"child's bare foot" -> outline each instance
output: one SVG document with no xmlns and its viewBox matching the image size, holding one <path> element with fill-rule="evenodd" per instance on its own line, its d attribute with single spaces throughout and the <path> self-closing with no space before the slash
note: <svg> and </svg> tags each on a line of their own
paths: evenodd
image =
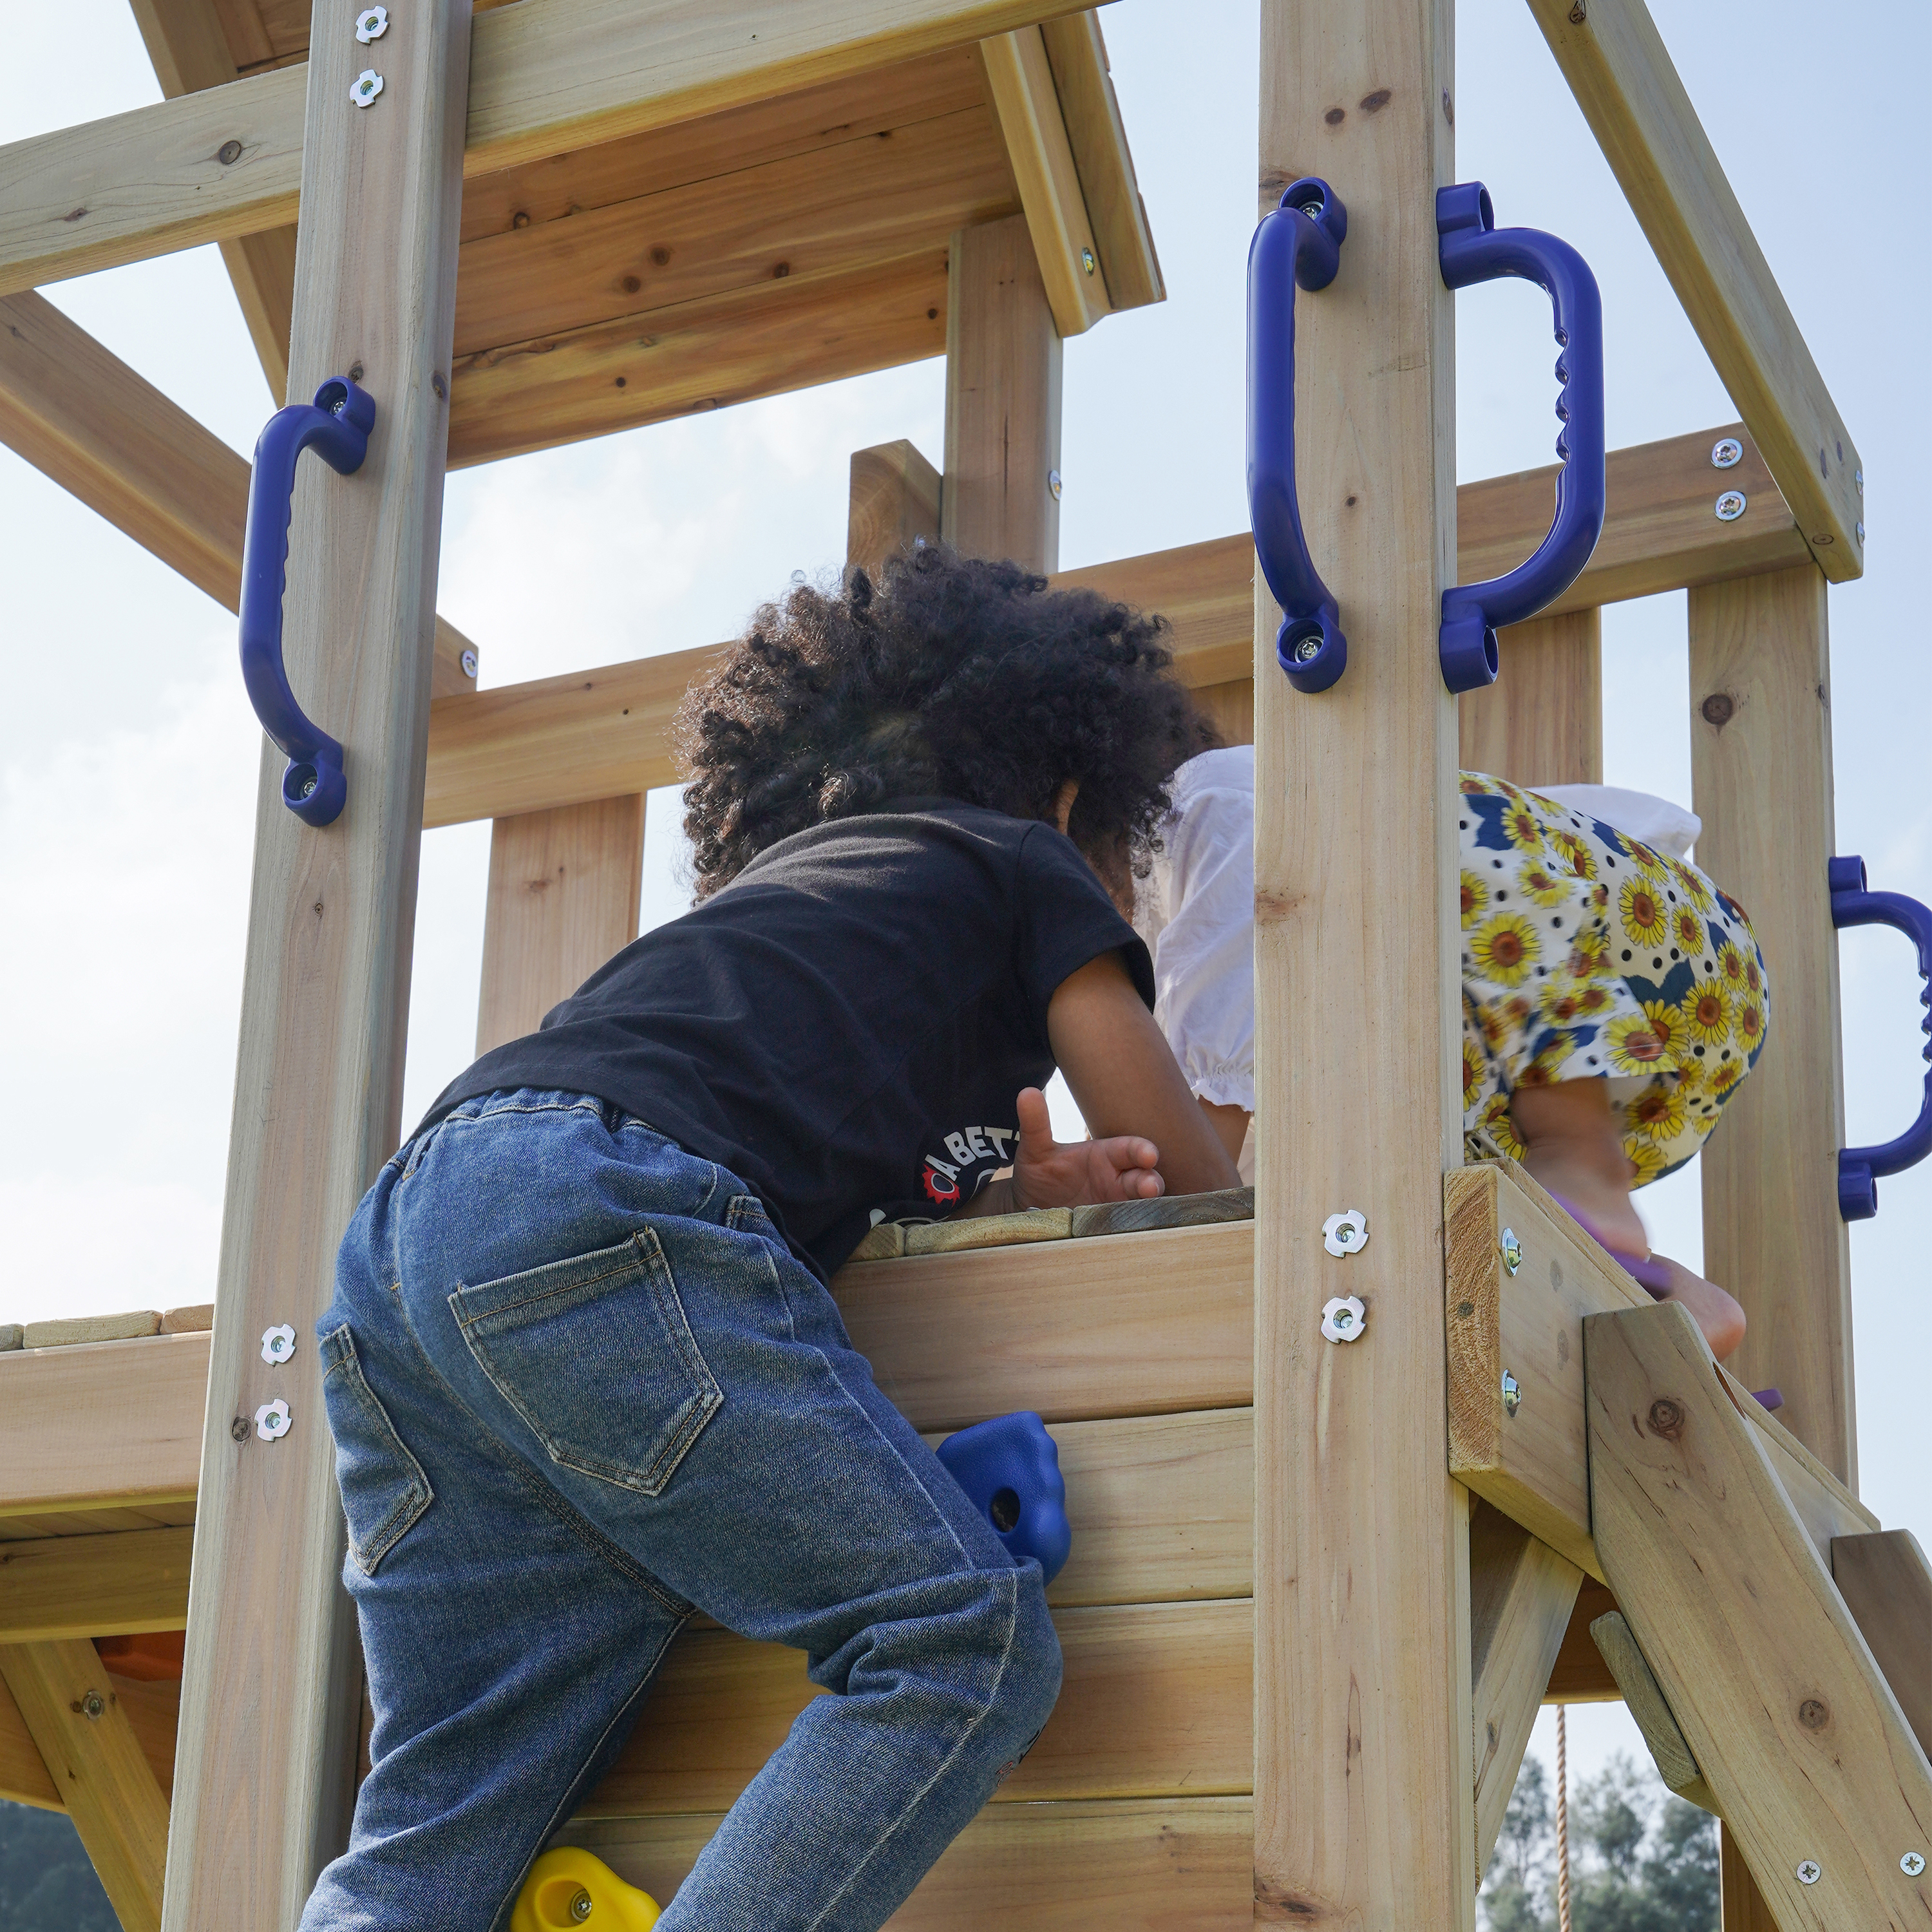
<svg viewBox="0 0 1932 1932">
<path fill-rule="evenodd" d="M 1634 1169 L 1624 1154 L 1604 1079 L 1588 1078 L 1540 1088 L 1519 1087 L 1512 1096 L 1510 1112 L 1526 1150 L 1522 1164 L 1537 1180 L 1586 1216 L 1607 1247 L 1641 1258 L 1650 1253 L 1647 1232 L 1629 1196 Z"/>
<path fill-rule="evenodd" d="M 1652 1262 L 1669 1272 L 1670 1284 L 1657 1298 L 1681 1303 L 1695 1319 L 1715 1357 L 1721 1360 L 1732 1353 L 1742 1342 L 1746 1329 L 1746 1317 L 1740 1304 L 1726 1292 L 1667 1257 L 1653 1254 Z"/>
</svg>

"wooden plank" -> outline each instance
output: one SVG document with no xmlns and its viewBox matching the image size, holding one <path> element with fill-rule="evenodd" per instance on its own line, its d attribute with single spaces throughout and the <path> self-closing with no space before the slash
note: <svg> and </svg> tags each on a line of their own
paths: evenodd
<svg viewBox="0 0 1932 1932">
<path fill-rule="evenodd" d="M 1153 238 L 1138 185 L 1097 13 L 1091 10 L 1046 21 L 1041 27 L 1064 128 L 1070 143 L 1110 303 L 1118 310 L 1164 300 L 1165 290 Z"/>
<path fill-rule="evenodd" d="M 1469 1522 L 1471 1658 L 1475 1781 L 1475 1859 L 1479 1874 L 1487 1867 L 1582 1579 L 1582 1571 L 1493 1508 L 1480 1503 L 1472 1510 Z"/>
<path fill-rule="evenodd" d="M 1055 491 L 1060 458 L 1062 346 L 1024 217 L 1017 216 L 956 232 L 950 246 L 946 316 L 946 394 L 942 532 L 946 541 L 968 555 L 1013 560 L 1029 569 L 1050 574 L 1058 566 L 1059 499 Z"/>
<path fill-rule="evenodd" d="M 1022 206 L 1054 323 L 1062 338 L 1083 333 L 1112 310 L 1079 175 L 1056 93 L 1054 76 L 1040 27 L 1028 26 L 981 43 L 988 90 Z"/>
<path fill-rule="evenodd" d="M 212 1330 L 214 1311 L 212 1302 L 187 1305 L 162 1311 L 160 1332 L 165 1334 L 202 1333 Z"/>
<path fill-rule="evenodd" d="M 1780 1418 L 1839 1475 L 1856 1486 L 1856 1447 L 1849 1232 L 1838 1209 L 1837 1151 L 1846 1140 L 1837 940 L 1830 920 L 1826 861 L 1835 850 L 1826 585 L 1817 570 L 1808 566 L 1693 591 L 1689 602 L 1694 800 L 1704 824 L 1699 862 L 1749 913 L 1767 961 L 1772 1008 L 1766 1042 L 1756 1070 L 1732 1100 L 1702 1160 L 1706 1271 L 1738 1295 L 1750 1324 L 1733 1366 L 1751 1387 L 1778 1386 L 1785 1397 Z"/>
<path fill-rule="evenodd" d="M 1830 1564 L 1834 1580 L 1919 1744 L 1932 1757 L 1932 1573 L 1922 1550 L 1909 1531 L 1898 1530 L 1837 1537 L 1831 1544 Z"/>
<path fill-rule="evenodd" d="M 1622 1694 L 1589 1634 L 1589 1625 L 1598 1617 L 1617 1607 L 1614 1595 L 1601 1581 L 1586 1574 L 1582 1577 L 1572 1614 L 1552 1666 L 1544 1695 L 1545 1703 L 1570 1703 L 1619 1701 Z"/>
<path fill-rule="evenodd" d="M 23 1324 L 22 1347 L 29 1350 L 88 1345 L 151 1336 L 160 1332 L 161 1318 L 158 1310 L 141 1310 L 112 1314 L 94 1315 L 39 1321 Z"/>
<path fill-rule="evenodd" d="M 903 1252 L 908 1256 L 956 1253 L 1071 1238 L 1072 1210 L 1065 1208 L 1022 1210 L 1000 1216 L 972 1216 L 910 1225 L 905 1228 Z"/>
<path fill-rule="evenodd" d="M 853 1343 L 872 1360 L 880 1388 L 920 1429 L 950 1430 L 1021 1408 L 1035 1409 L 1048 1423 L 1246 1406 L 1252 1399 L 1252 1224 L 1236 1224 L 867 1263 L 838 1275 L 833 1288 Z"/>
<path fill-rule="evenodd" d="M 1759 1438 L 1746 1426 L 1688 1313 L 1667 1304 L 1592 1317 L 1588 1327 L 1592 1480 L 1597 1539 L 1611 1585 L 1676 1719 L 1779 1924 L 1788 1928 L 1924 1924 L 1927 1897 L 1916 1879 L 1900 1870 L 1901 1853 L 1921 1847 L 1932 1808 L 1932 1773 L 1819 1554 L 1792 1513 Z M 1807 1884 L 1796 1874 L 1803 1860 L 1821 1868 Z"/>
<path fill-rule="evenodd" d="M 966 1924 L 1003 1924 L 1037 1932 L 1249 1932 L 1256 1921 L 1251 1870 L 1252 1802 L 1242 1798 L 990 1805 L 956 1840 L 905 1906 L 888 1922 L 893 1932 L 953 1932 Z M 584 1845 L 662 1902 L 670 1898 L 722 1820 L 700 1814 L 640 1821 L 575 1821 L 565 1828 L 560 1840 Z"/>
<path fill-rule="evenodd" d="M 206 1334 L 162 1336 L 38 1354 L 22 1352 L 0 1355 L 0 1414 L 5 1416 L 6 1454 L 0 1457 L 0 1515 L 28 1517 L 70 1510 L 191 1501 L 198 1480 L 210 1343 Z"/>
<path fill-rule="evenodd" d="M 1496 684 L 1462 694 L 1458 701 L 1460 766 L 1530 786 L 1603 782 L 1600 610 L 1592 608 L 1507 627 L 1498 634 L 1503 668 Z"/>
<path fill-rule="evenodd" d="M 1780 1923 L 1755 1883 L 1734 1834 L 1720 1823 L 1721 1926 L 1724 1932 L 1784 1932 Z"/>
<path fill-rule="evenodd" d="M 919 541 L 937 541 L 940 530 L 941 485 L 940 474 L 910 440 L 902 439 L 854 452 L 850 460 L 846 563 L 876 574 L 888 556 L 913 548 Z"/>
<path fill-rule="evenodd" d="M 1863 571 L 1862 474 L 1858 453 L 1642 0 L 1583 10 L 1567 0 L 1529 0 L 1529 8 L 1726 391 L 1737 406 L 1826 576 L 1836 582 L 1857 578 Z"/>
<path fill-rule="evenodd" d="M 1616 1680 L 1666 1788 L 1708 1812 L 1717 1813 L 1718 1803 L 1628 1624 L 1620 1612 L 1612 1612 L 1596 1621 L 1592 1627 L 1592 1637 Z"/>
<path fill-rule="evenodd" d="M 488 885 L 476 1049 L 478 1054 L 537 1030 L 543 1016 L 638 934 L 645 818 L 645 797 L 637 794 L 495 820 Z"/>
<path fill-rule="evenodd" d="M 346 1843 L 360 1663 L 339 1577 L 344 1536 L 314 1347 L 276 1366 L 260 1360 L 264 1328 L 286 1321 L 306 1336 L 330 1298 L 340 1231 L 398 1141 L 430 688 L 471 10 L 467 0 L 437 0 L 384 42 L 385 94 L 367 112 L 348 102 L 349 82 L 368 63 L 350 9 L 318 9 L 310 58 L 291 383 L 298 394 L 354 363 L 379 412 L 366 462 L 350 481 L 310 471 L 294 499 L 284 640 L 295 682 L 346 746 L 352 788 L 343 816 L 321 830 L 304 826 L 280 802 L 279 756 L 263 760 L 231 1148 L 212 1340 L 165 1916 L 170 1932 L 212 1924 L 286 1925 L 297 1919 L 320 1865 Z M 231 1424 L 275 1396 L 288 1400 L 292 1427 L 275 1443 Z"/>
<path fill-rule="evenodd" d="M 164 1528 L 87 1537 L 54 1537 L 0 1546 L 0 1644 L 35 1644 L 78 1637 L 184 1629 L 187 1618 L 192 1528 Z"/>
<path fill-rule="evenodd" d="M 125 1932 L 159 1932 L 169 1832 L 169 1806 L 92 1644 L 71 1639 L 61 1642 L 0 1645 L 0 1670 Z"/>
<path fill-rule="evenodd" d="M 3 1676 L 0 1678 L 0 1799 L 46 1810 L 64 1810 L 65 1806 L 38 1748 Z"/>
<path fill-rule="evenodd" d="M 1316 699 L 1293 692 L 1273 665 L 1278 611 L 1257 584 L 1252 631 L 1256 705 L 1256 979 L 1258 1054 L 1255 1359 L 1257 1454 L 1256 1917 L 1394 1927 L 1472 1928 L 1476 1888 L 1466 1496 L 1448 1477 L 1434 1417 L 1446 1396 L 1443 1342 L 1425 1292 L 1442 1267 L 1442 1173 L 1461 1160 L 1460 1100 L 1452 1078 L 1461 1009 L 1454 910 L 1455 712 L 1435 662 L 1443 574 L 1455 548 L 1454 312 L 1436 266 L 1432 190 L 1454 178 L 1454 131 L 1441 103 L 1453 83 L 1452 6 L 1403 0 L 1264 0 L 1261 11 L 1259 171 L 1264 206 L 1318 152 L 1348 198 L 1352 231 L 1336 283 L 1296 314 L 1304 475 L 1324 479 L 1301 502 L 1310 543 L 1345 610 L 1352 650 L 1346 677 Z M 1357 1342 L 1331 1346 L 1317 1327 L 1325 1300 L 1359 1296 L 1369 1317 Z M 1369 1244 L 1343 1260 L 1324 1252 L 1324 1220 L 1348 1207 L 1366 1214 Z M 1369 1013 L 1402 1016 L 1400 1025 L 1364 1024 Z M 1377 109 L 1330 113 L 1375 96 Z"/>
<path fill-rule="evenodd" d="M 1254 1190 L 1244 1186 L 1190 1195 L 1168 1196 L 1148 1201 L 1127 1201 L 1090 1204 L 1071 1210 L 1071 1233 L 1076 1238 L 1139 1232 L 1150 1228 L 1204 1226 L 1252 1220 L 1254 1212 Z"/>
<path fill-rule="evenodd" d="M 1209 716 L 1224 746 L 1252 745 L 1254 736 L 1254 688 L 1252 676 L 1196 688 L 1193 694 L 1198 706 Z"/>
<path fill-rule="evenodd" d="M 1202 1604 L 1095 1607 L 1057 1612 L 1065 1674 L 1055 1712 L 1023 1762 L 994 1792 L 994 1802 L 1056 1802 L 1085 1798 L 1245 1794 L 1252 1780 L 1252 1606 L 1238 1599 Z M 621 1756 L 580 1808 L 580 1817 L 637 1817 L 726 1809 L 785 1739 L 794 1720 L 819 1691 L 807 1678 L 804 1654 L 714 1630 L 680 1636 L 650 1694 L 644 1716 Z"/>
<path fill-rule="evenodd" d="M 238 609 L 250 464 L 42 297 L 29 291 L 0 299 L 0 440 L 231 611 Z M 462 664 L 470 641 L 440 617 L 437 618 L 434 692 L 439 696 L 475 691 L 476 676 Z"/>
</svg>

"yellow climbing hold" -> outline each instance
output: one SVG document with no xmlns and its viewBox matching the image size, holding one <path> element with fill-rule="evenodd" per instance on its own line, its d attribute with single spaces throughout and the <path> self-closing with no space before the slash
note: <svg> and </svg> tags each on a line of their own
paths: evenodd
<svg viewBox="0 0 1932 1932">
<path fill-rule="evenodd" d="M 535 1861 L 511 1916 L 510 1932 L 577 1932 L 583 1927 L 592 1932 L 650 1932 L 660 1916 L 660 1907 L 648 1894 L 622 1881 L 592 1853 L 576 1846 L 560 1846 L 545 1852 Z"/>
</svg>

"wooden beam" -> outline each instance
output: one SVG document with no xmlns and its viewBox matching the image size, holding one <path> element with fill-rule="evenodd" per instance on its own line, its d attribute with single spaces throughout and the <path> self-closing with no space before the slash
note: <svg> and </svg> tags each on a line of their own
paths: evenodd
<svg viewBox="0 0 1932 1932">
<path fill-rule="evenodd" d="M 331 1298 L 340 1232 L 398 1139 L 442 505 L 471 9 L 468 0 L 435 0 L 383 44 L 384 94 L 368 112 L 349 102 L 348 84 L 367 62 L 350 9 L 317 9 L 310 53 L 292 384 L 302 394 L 353 364 L 379 412 L 365 463 L 351 479 L 314 478 L 295 496 L 284 640 L 296 686 L 346 745 L 351 790 L 341 818 L 320 830 L 303 825 L 281 803 L 279 755 L 263 762 L 232 1135 L 197 1514 L 165 1922 L 170 1932 L 215 1924 L 286 1927 L 298 1918 L 320 1867 L 346 1843 L 355 1759 L 360 1661 L 339 1578 L 344 1537 L 316 1348 L 306 1342 L 279 1366 L 261 1360 L 262 1330 L 286 1321 L 306 1338 Z M 284 1439 L 268 1442 L 248 1424 L 271 1397 L 287 1399 L 292 1424 Z"/>
<path fill-rule="evenodd" d="M 1558 1652 L 1544 1694 L 1545 1704 L 1618 1701 L 1622 1695 L 1590 1634 L 1590 1624 L 1598 1617 L 1617 1607 L 1614 1595 L 1600 1580 L 1586 1574 L 1582 1577 L 1573 1612 Z"/>
<path fill-rule="evenodd" d="M 988 86 L 1056 328 L 1063 338 L 1083 333 L 1111 310 L 1106 284 L 1041 29 L 1032 26 L 981 43 Z"/>
<path fill-rule="evenodd" d="M 486 175 L 998 34 L 1076 8 L 1069 0 L 856 0 L 836 8 L 768 0 L 527 0 L 478 14 L 474 34 L 464 175 Z M 295 219 L 302 185 L 302 144 L 309 76 L 304 63 L 0 148 L 0 295 L 194 245 L 280 228 Z"/>
<path fill-rule="evenodd" d="M 1597 1539 L 1611 1586 L 1682 1731 L 1779 1924 L 1792 1927 L 1906 1925 L 1925 1918 L 1924 1890 L 1899 1861 L 1922 1845 L 1932 1807 L 1932 1773 L 1819 1554 L 1792 1510 L 1757 1436 L 1745 1425 L 1688 1312 L 1663 1304 L 1591 1318 L 1588 1327 L 1591 1476 Z"/>
<path fill-rule="evenodd" d="M 1487 1867 L 1582 1579 L 1582 1571 L 1490 1505 L 1478 1503 L 1472 1510 L 1469 1525 L 1470 1618 L 1475 1785 L 1475 1859 L 1479 1874 Z"/>
<path fill-rule="evenodd" d="M 1688 316 L 1790 506 L 1819 565 L 1834 582 L 1856 578 L 1863 571 L 1862 461 L 1642 0 L 1583 9 L 1566 0 L 1529 0 L 1530 9 Z"/>
<path fill-rule="evenodd" d="M 478 1054 L 537 1029 L 544 1014 L 638 934 L 645 818 L 645 797 L 636 794 L 494 821 L 488 886 L 476 1051 Z"/>
<path fill-rule="evenodd" d="M 1592 608 L 1507 627 L 1498 634 L 1504 668 L 1496 684 L 1462 694 L 1458 700 L 1460 758 L 1462 769 L 1492 774 L 1528 786 L 1603 782 L 1600 610 Z"/>
<path fill-rule="evenodd" d="M 1592 1625 L 1592 1636 L 1622 1692 L 1630 1718 L 1636 1723 L 1661 1780 L 1669 1790 L 1714 1815 L 1718 1804 L 1628 1624 L 1619 1611 L 1606 1614 Z"/>
<path fill-rule="evenodd" d="M 1091 10 L 1047 20 L 1040 26 L 1064 122 L 1112 308 L 1123 310 L 1163 300 L 1165 290 L 1150 226 L 1138 185 L 1097 13 Z"/>
<path fill-rule="evenodd" d="M 1694 800 L 1703 822 L 1699 862 L 1748 912 L 1766 957 L 1771 1006 L 1767 1039 L 1756 1070 L 1731 1101 L 1702 1159 L 1706 1272 L 1738 1296 L 1750 1324 L 1734 1366 L 1752 1387 L 1778 1386 L 1785 1397 L 1780 1420 L 1854 1488 L 1857 1470 L 1849 1232 L 1837 1206 L 1837 1154 L 1846 1140 L 1837 940 L 1830 917 L 1826 862 L 1835 850 L 1826 585 L 1817 569 L 1798 568 L 1691 592 L 1689 622 Z"/>
<path fill-rule="evenodd" d="M 170 1823 L 169 1806 L 92 1644 L 78 1639 L 54 1642 L 0 1645 L 0 1671 L 125 1932 L 159 1932 Z"/>
<path fill-rule="evenodd" d="M 40 296 L 28 292 L 0 298 L 0 440 L 232 612 L 238 608 L 241 566 L 250 464 Z M 470 640 L 437 617 L 434 691 L 439 696 L 475 691 L 476 676 L 463 664 Z"/>
<path fill-rule="evenodd" d="M 888 556 L 912 548 L 920 541 L 936 542 L 939 536 L 941 481 L 940 473 L 910 440 L 904 439 L 854 452 L 850 463 L 846 562 L 876 574 Z"/>
<path fill-rule="evenodd" d="M 1461 1016 L 1454 880 L 1456 713 L 1436 663 L 1443 572 L 1456 550 L 1454 311 L 1436 265 L 1433 190 L 1454 179 L 1454 130 L 1442 104 L 1453 83 L 1452 6 L 1405 0 L 1262 0 L 1259 176 L 1264 205 L 1318 152 L 1348 196 L 1352 226 L 1336 281 L 1296 314 L 1304 475 L 1323 480 L 1301 502 L 1312 548 L 1341 602 L 1352 648 L 1346 677 L 1318 698 L 1294 693 L 1273 668 L 1278 610 L 1258 583 L 1253 614 L 1256 764 L 1255 982 L 1259 1079 L 1254 1362 L 1257 1456 L 1255 1916 L 1390 1927 L 1473 1928 L 1476 1884 L 1466 1496 L 1444 1469 L 1433 1418 L 1446 1396 L 1442 1339 L 1423 1286 L 1442 1270 L 1441 1174 L 1462 1159 L 1461 1103 L 1452 1078 Z M 1347 1294 L 1368 1310 L 1360 1340 L 1336 1346 L 1319 1334 L 1324 1303 Z M 1324 1252 L 1324 1220 L 1344 1208 L 1366 1214 L 1369 1244 L 1343 1260 Z"/>
<path fill-rule="evenodd" d="M 1932 1758 L 1932 1569 L 1911 1532 L 1899 1530 L 1834 1538 L 1831 1546 L 1830 1565 L 1834 1581 L 1922 1750 Z"/>
<path fill-rule="evenodd" d="M 0 1544 L 0 1644 L 37 1644 L 74 1638 L 185 1629 L 193 1530 L 187 1528 L 164 1528 L 87 1536 L 60 1536 Z"/>
<path fill-rule="evenodd" d="M 1049 574 L 1058 568 L 1062 348 L 1025 218 L 1016 216 L 955 232 L 950 251 L 946 322 L 946 396 L 942 532 L 946 541 L 968 555 L 1012 560 L 1030 570 Z"/>
<path fill-rule="evenodd" d="M 64 1810 L 65 1805 L 4 1677 L 0 1677 L 0 1799 L 46 1810 Z"/>
</svg>

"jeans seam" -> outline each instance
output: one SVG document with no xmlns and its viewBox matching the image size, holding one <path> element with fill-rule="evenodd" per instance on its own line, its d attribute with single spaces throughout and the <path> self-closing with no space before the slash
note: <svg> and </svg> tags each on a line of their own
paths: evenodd
<svg viewBox="0 0 1932 1932">
<path fill-rule="evenodd" d="M 591 1276 L 469 1316 L 457 1312 L 458 1324 L 467 1329 L 500 1314 L 508 1314 L 561 1294 L 592 1287 L 633 1269 L 647 1273 L 648 1264 L 634 1248 L 638 1237 L 634 1235 L 622 1245 L 633 1250 L 630 1261 Z M 458 1282 L 458 1293 L 466 1292 L 466 1285 Z"/>
</svg>

